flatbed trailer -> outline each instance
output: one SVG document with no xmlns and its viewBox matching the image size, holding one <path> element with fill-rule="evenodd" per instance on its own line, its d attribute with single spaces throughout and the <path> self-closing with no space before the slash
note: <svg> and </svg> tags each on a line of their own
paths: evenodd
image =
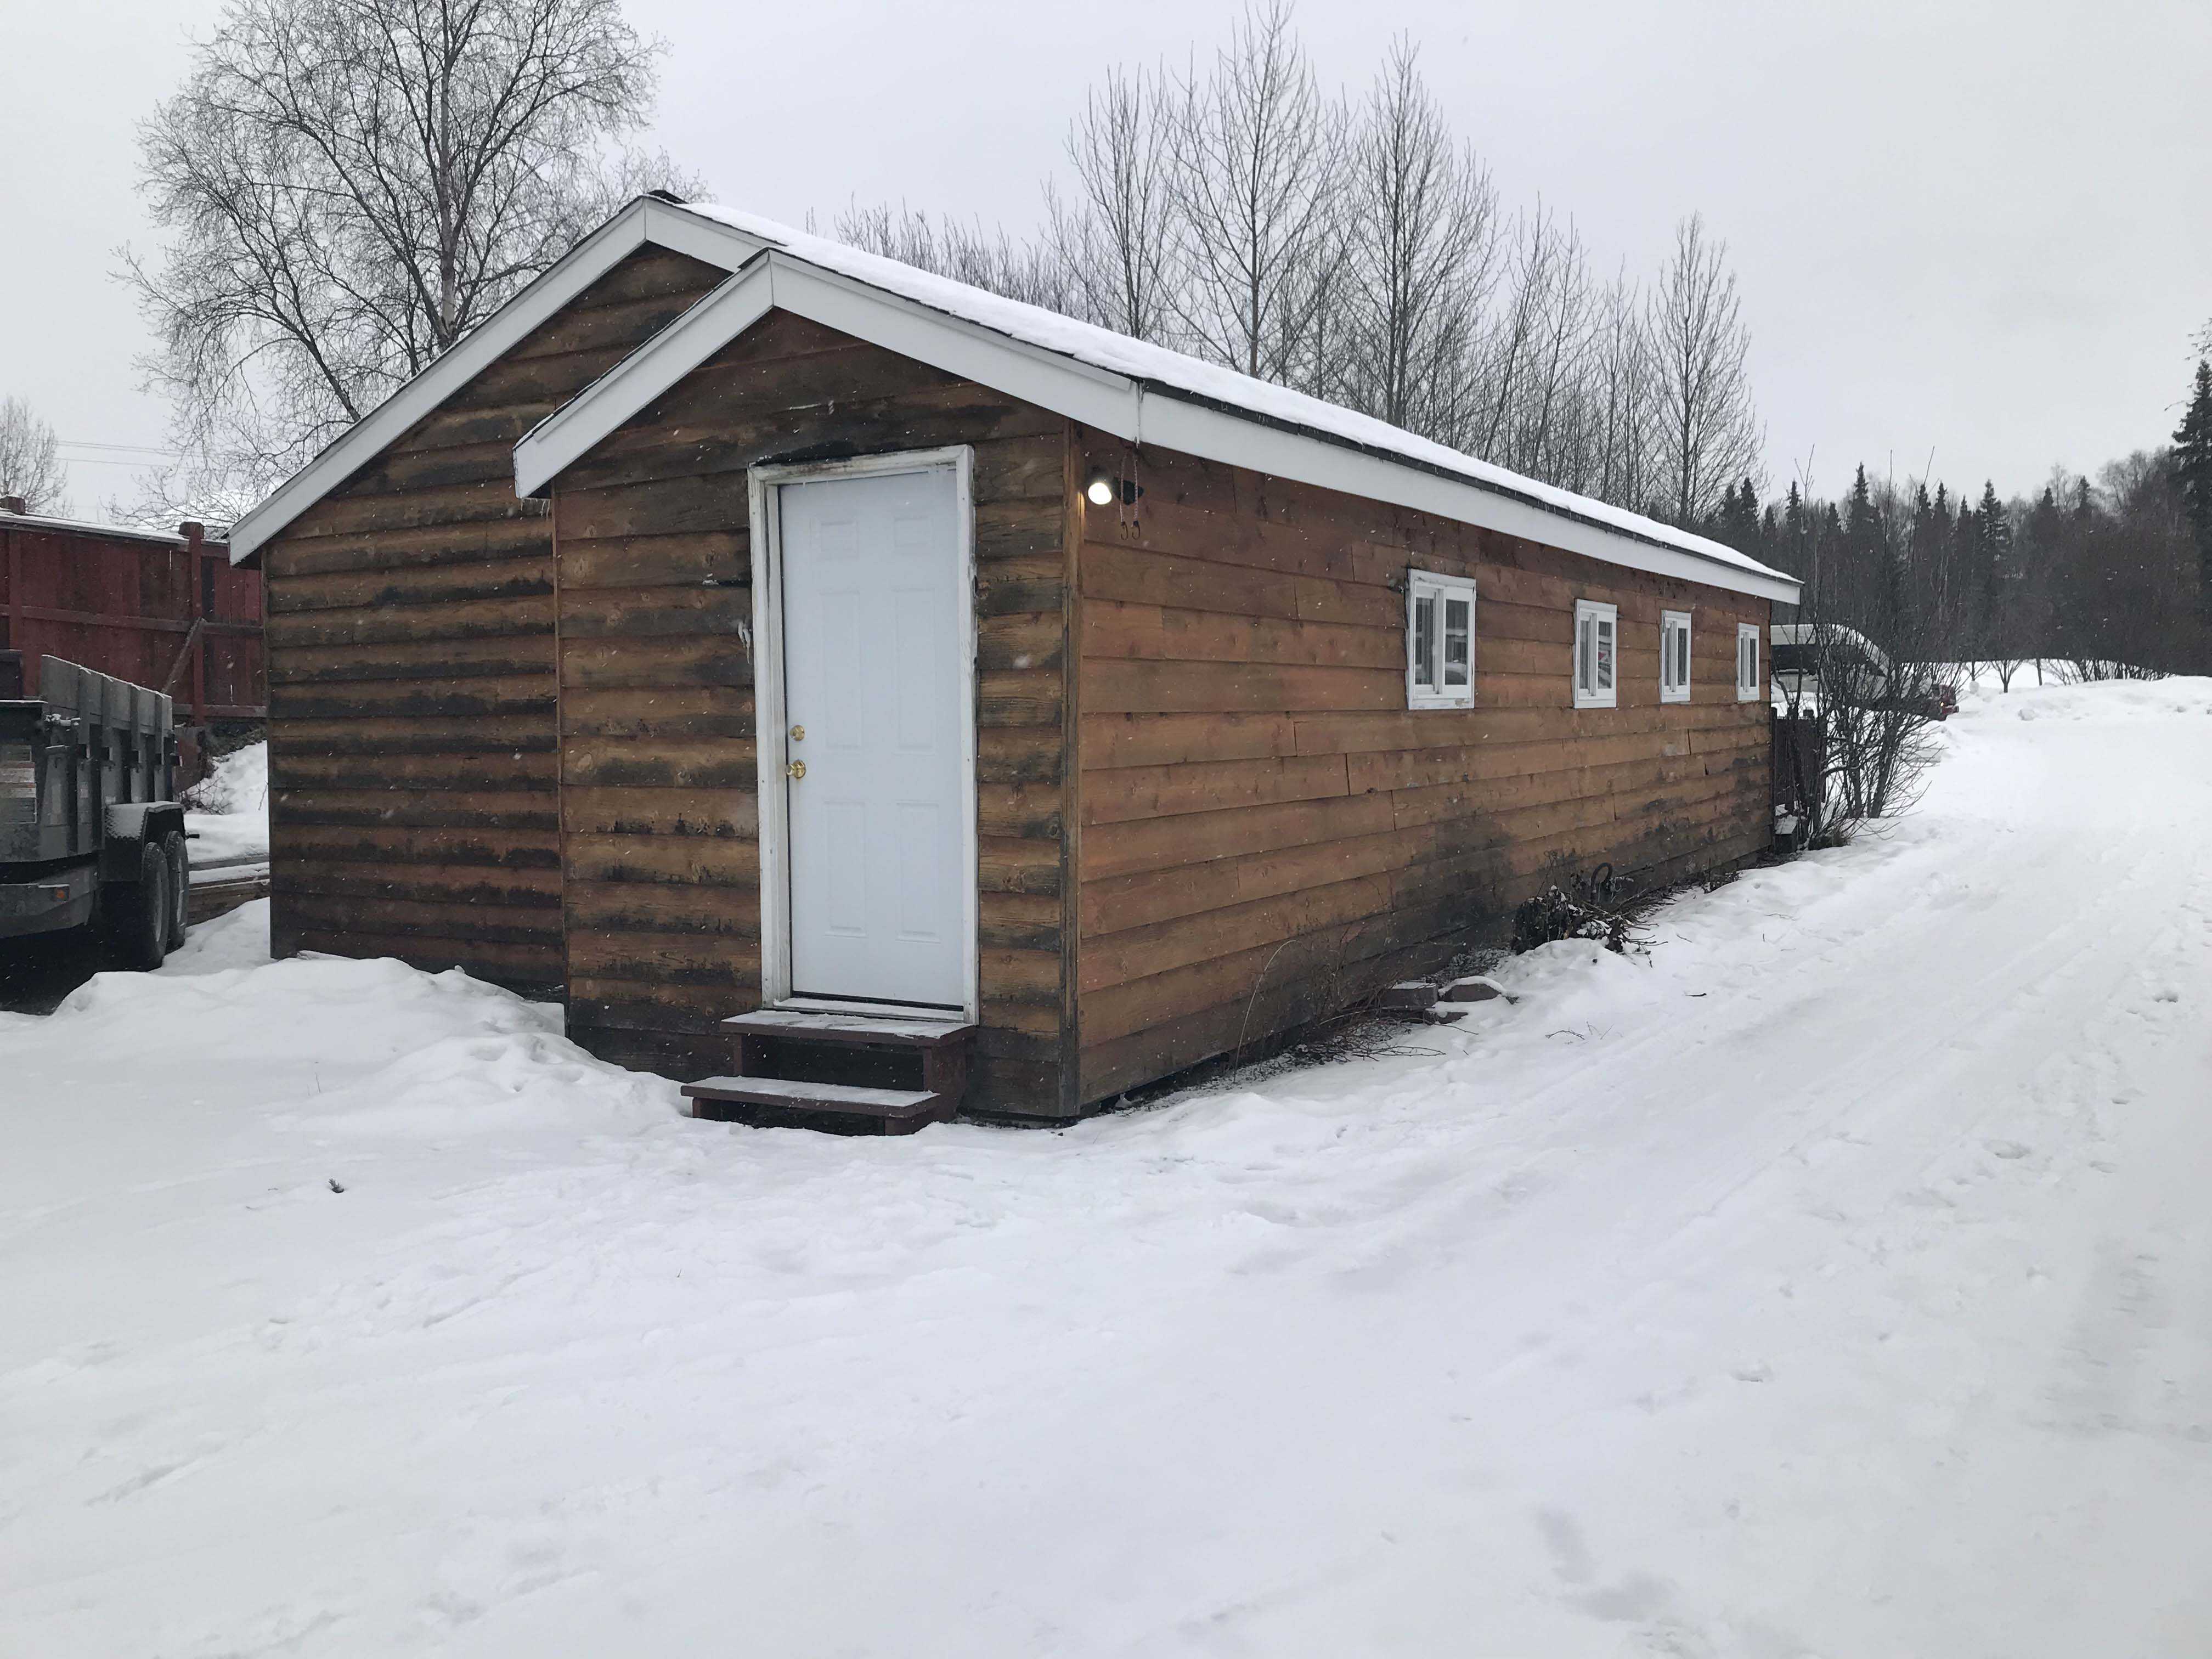
<svg viewBox="0 0 2212 1659">
<path fill-rule="evenodd" d="M 100 927 L 126 966 L 153 968 L 185 939 L 189 917 L 190 864 L 183 808 L 176 795 L 178 744 L 170 697 L 47 654 L 40 662 L 36 696 L 27 696 L 20 653 L 0 651 L 0 950 L 22 938 L 88 927 Z"/>
</svg>

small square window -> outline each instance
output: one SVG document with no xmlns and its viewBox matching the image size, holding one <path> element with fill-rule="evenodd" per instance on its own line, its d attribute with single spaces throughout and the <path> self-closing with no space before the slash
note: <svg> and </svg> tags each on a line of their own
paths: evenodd
<svg viewBox="0 0 2212 1659">
<path fill-rule="evenodd" d="M 1574 706 L 1579 708 L 1617 707 L 1618 696 L 1616 684 L 1618 620 L 1616 605 L 1583 599 L 1577 602 L 1575 633 Z"/>
<path fill-rule="evenodd" d="M 1413 569 L 1408 573 L 1407 651 L 1407 705 L 1409 708 L 1469 707 L 1473 705 L 1476 590 L 1471 579 Z"/>
<path fill-rule="evenodd" d="M 1661 699 L 1662 702 L 1686 702 L 1691 700 L 1691 664 L 1692 619 L 1689 612 L 1670 611 L 1663 612 L 1661 641 Z"/>
<path fill-rule="evenodd" d="M 1737 632 L 1737 696 L 1739 701 L 1755 700 L 1762 695 L 1760 678 L 1760 638 L 1759 627 L 1754 624 L 1739 623 Z"/>
</svg>

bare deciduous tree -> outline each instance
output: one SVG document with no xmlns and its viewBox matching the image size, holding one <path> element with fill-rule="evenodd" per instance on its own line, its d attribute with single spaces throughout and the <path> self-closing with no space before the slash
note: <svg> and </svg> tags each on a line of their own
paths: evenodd
<svg viewBox="0 0 2212 1659">
<path fill-rule="evenodd" d="M 1079 194 L 1066 205 L 1048 185 L 1048 242 L 1075 292 L 1085 319 L 1137 338 L 1168 343 L 1182 300 L 1172 173 L 1173 100 L 1164 80 L 1145 72 L 1111 70 L 1072 125 L 1066 144 Z"/>
<path fill-rule="evenodd" d="M 1354 229 L 1345 264 L 1342 298 L 1349 333 L 1346 391 L 1354 404 L 1394 424 L 1446 441 L 1464 425 L 1471 392 L 1469 371 L 1481 318 L 1497 278 L 1499 244 L 1497 191 L 1487 170 L 1470 149 L 1460 147 L 1418 74 L 1416 46 L 1401 35 L 1372 88 L 1349 145 L 1345 185 Z"/>
<path fill-rule="evenodd" d="M 665 158 L 618 155 L 614 147 L 650 110 L 656 50 L 624 21 L 617 0 L 234 0 L 185 83 L 141 129 L 143 188 L 169 242 L 157 255 L 122 254 L 161 349 L 143 364 L 149 386 L 174 401 L 180 446 L 215 473 L 256 489 L 289 473 L 559 258 L 622 193 L 673 178 Z"/>
<path fill-rule="evenodd" d="M 1652 356 L 1640 295 L 1623 270 L 1599 296 L 1593 373 L 1589 387 L 1589 441 L 1585 470 L 1572 487 L 1609 502 L 1638 507 L 1650 501 L 1655 432 Z"/>
<path fill-rule="evenodd" d="M 21 497 L 30 513 L 57 511 L 64 506 L 67 471 L 59 457 L 56 432 L 24 400 L 12 396 L 0 400 L 0 495 Z"/>
<path fill-rule="evenodd" d="M 1726 263 L 1726 244 L 1711 239 L 1695 213 L 1678 225 L 1674 246 L 1650 300 L 1648 329 L 1654 365 L 1656 414 L 1661 436 L 1657 454 L 1664 509 L 1681 525 L 1692 525 L 1714 512 L 1720 493 L 1741 477 L 1757 476 L 1764 435 L 1755 410 L 1748 371 L 1749 331 L 1742 319 L 1736 279 Z"/>
<path fill-rule="evenodd" d="M 850 246 L 1014 299 L 1072 315 L 1076 313 L 1079 294 L 1069 270 L 1049 245 L 1017 242 L 1005 232 L 949 218 L 933 219 L 926 212 L 909 207 L 851 204 L 832 222 L 832 236 Z"/>
<path fill-rule="evenodd" d="M 1193 71 L 1180 85 L 1173 148 L 1176 217 L 1190 281 L 1182 289 L 1178 321 L 1188 343 L 1206 356 L 1258 378 L 1305 389 L 1330 378 L 1328 346 L 1316 338 L 1334 295 L 1346 245 L 1343 159 L 1346 122 L 1341 106 L 1325 97 L 1294 33 L 1287 0 L 1267 0 L 1247 12 L 1206 77 Z"/>
</svg>

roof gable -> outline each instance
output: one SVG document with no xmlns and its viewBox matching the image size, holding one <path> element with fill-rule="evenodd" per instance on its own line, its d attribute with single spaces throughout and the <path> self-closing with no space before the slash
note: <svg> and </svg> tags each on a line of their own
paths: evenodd
<svg viewBox="0 0 2212 1659">
<path fill-rule="evenodd" d="M 403 437 L 407 432 L 574 301 L 629 254 L 647 245 L 665 247 L 729 270 L 743 262 L 755 246 L 726 228 L 708 224 L 657 198 L 641 198 L 629 204 L 492 316 L 327 447 L 322 453 L 230 527 L 232 562 L 240 562 Z"/>
</svg>

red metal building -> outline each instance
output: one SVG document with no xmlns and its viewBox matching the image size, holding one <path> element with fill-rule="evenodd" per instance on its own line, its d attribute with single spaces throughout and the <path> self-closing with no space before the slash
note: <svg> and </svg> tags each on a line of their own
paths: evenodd
<svg viewBox="0 0 2212 1659">
<path fill-rule="evenodd" d="M 208 538 L 202 525 L 188 521 L 171 534 L 27 514 L 20 497 L 0 497 L 0 648 L 22 652 L 27 685 L 36 687 L 40 659 L 48 653 L 171 695 L 191 774 L 201 737 L 216 722 L 264 720 L 267 703 L 263 635 L 263 584 L 259 568 L 232 566 L 227 541 Z"/>
</svg>

